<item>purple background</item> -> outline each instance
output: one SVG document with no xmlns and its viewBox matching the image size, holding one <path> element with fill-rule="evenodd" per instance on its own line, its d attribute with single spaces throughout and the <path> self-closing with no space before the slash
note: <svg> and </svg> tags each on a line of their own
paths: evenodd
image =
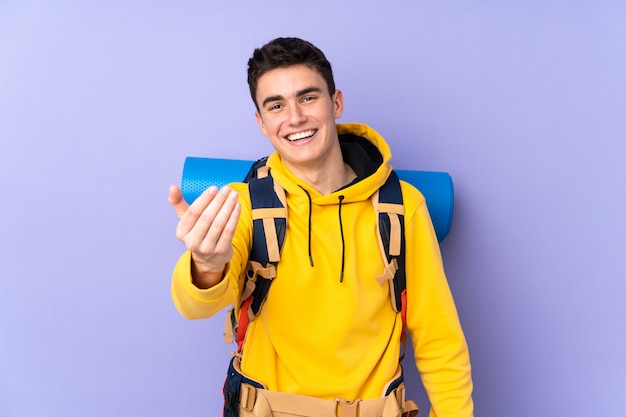
<svg viewBox="0 0 626 417">
<path fill-rule="evenodd" d="M 346 95 L 346 113 L 340 121 L 367 122 L 390 141 L 397 168 L 450 172 L 456 185 L 455 217 L 450 235 L 441 248 L 472 354 L 477 416 L 624 416 L 626 407 L 624 215 L 626 135 L 626 3 L 620 0 L 442 1 L 325 1 L 306 2 L 112 1 L 107 2 L 8 0 L 0 1 L 0 257 L 0 416 L 218 416 L 229 346 L 221 341 L 224 314 L 210 320 L 188 322 L 175 311 L 169 295 L 170 273 L 183 247 L 174 235 L 176 219 L 167 202 L 167 185 L 179 182 L 186 155 L 252 159 L 270 152 L 270 145 L 257 129 L 245 81 L 246 62 L 253 48 L 277 36 L 300 36 L 320 46 L 334 65 L 337 84 Z M 427 408 L 413 365 L 406 367 L 412 394 Z"/>
</svg>

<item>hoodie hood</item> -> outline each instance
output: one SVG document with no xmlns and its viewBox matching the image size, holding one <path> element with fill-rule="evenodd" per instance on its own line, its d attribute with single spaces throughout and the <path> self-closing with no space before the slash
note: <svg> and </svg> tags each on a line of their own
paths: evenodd
<svg viewBox="0 0 626 417">
<path fill-rule="evenodd" d="M 313 204 L 320 205 L 337 204 L 339 195 L 343 196 L 343 204 L 366 200 L 370 198 L 374 192 L 384 184 L 390 174 L 392 168 L 389 162 L 391 158 L 391 152 L 388 145 L 379 133 L 365 124 L 351 123 L 349 124 L 337 124 L 337 130 L 344 161 L 355 171 L 357 177 L 353 182 L 334 192 L 327 195 L 322 195 L 316 190 L 294 175 L 288 170 L 277 152 L 272 153 L 268 158 L 267 165 L 272 171 L 273 178 L 293 197 L 307 193 Z"/>
</svg>

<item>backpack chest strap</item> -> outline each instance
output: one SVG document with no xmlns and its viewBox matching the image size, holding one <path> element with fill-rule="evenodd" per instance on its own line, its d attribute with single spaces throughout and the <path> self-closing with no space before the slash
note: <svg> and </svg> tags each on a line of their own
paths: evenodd
<svg viewBox="0 0 626 417">
<path fill-rule="evenodd" d="M 265 237 L 265 244 L 267 252 L 267 262 L 272 263 L 277 263 L 280 259 L 280 250 L 279 237 L 277 229 L 280 225 L 279 219 L 285 221 L 287 217 L 287 209 L 283 207 L 281 208 L 257 208 L 252 210 L 252 217 L 254 222 L 261 221 Z M 255 228 L 257 227 L 255 223 Z"/>
<path fill-rule="evenodd" d="M 404 208 L 403 204 L 374 202 L 374 207 L 379 214 L 386 214 L 389 222 L 389 255 L 394 256 L 400 256 L 402 245 L 402 224 L 400 220 L 400 216 L 404 216 Z"/>
</svg>

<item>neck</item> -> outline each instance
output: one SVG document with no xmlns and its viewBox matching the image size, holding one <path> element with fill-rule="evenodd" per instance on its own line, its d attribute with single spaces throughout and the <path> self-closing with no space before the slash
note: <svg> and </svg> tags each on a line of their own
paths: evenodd
<svg viewBox="0 0 626 417">
<path fill-rule="evenodd" d="M 301 169 L 295 169 L 289 167 L 292 172 L 299 178 L 318 191 L 321 195 L 327 195 L 343 187 L 353 181 L 357 176 L 350 166 L 342 160 L 340 162 L 321 168 L 305 170 Z"/>
</svg>

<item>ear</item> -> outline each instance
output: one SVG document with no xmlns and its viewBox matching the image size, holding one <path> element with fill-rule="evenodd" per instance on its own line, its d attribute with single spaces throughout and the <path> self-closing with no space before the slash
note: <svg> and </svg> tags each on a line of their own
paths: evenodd
<svg viewBox="0 0 626 417">
<path fill-rule="evenodd" d="M 255 113 L 255 117 L 258 125 L 261 131 L 264 136 L 269 136 L 269 135 L 266 129 L 263 121 L 261 116 L 258 111 L 256 112 Z"/>
<path fill-rule="evenodd" d="M 336 119 L 340 118 L 343 114 L 344 108 L 344 97 L 342 91 L 337 89 L 334 94 L 332 98 L 333 99 L 334 113 L 334 118 Z"/>
</svg>

